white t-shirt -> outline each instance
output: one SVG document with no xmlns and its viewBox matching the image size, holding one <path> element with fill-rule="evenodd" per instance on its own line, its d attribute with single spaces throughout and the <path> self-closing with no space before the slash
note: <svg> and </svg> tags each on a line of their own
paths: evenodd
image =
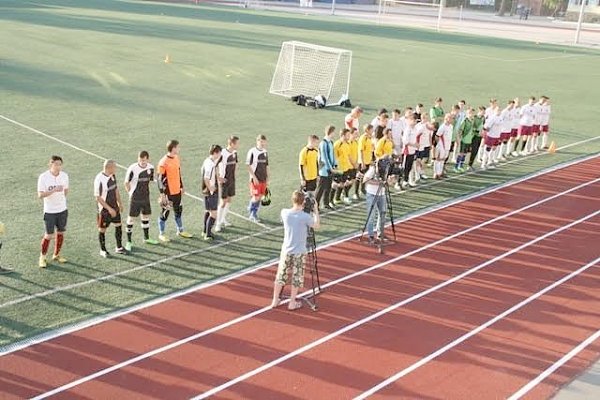
<svg viewBox="0 0 600 400">
<path fill-rule="evenodd" d="M 484 127 L 488 132 L 489 137 L 493 138 L 497 138 L 501 137 L 503 121 L 502 123 L 502 117 L 498 115 L 492 115 L 486 122 Z"/>
<path fill-rule="evenodd" d="M 385 185 L 380 188 L 380 184 L 383 185 L 383 182 L 376 181 L 376 182 L 371 181 L 375 176 L 375 165 L 371 165 L 367 171 L 364 176 L 364 179 L 366 179 L 365 190 L 368 194 L 377 195 L 379 190 L 379 195 L 381 196 L 385 195 Z"/>
<path fill-rule="evenodd" d="M 549 125 L 549 121 L 551 112 L 551 106 L 548 104 L 544 104 L 546 105 L 541 105 L 540 110 L 540 125 L 544 126 Z"/>
<path fill-rule="evenodd" d="M 416 125 L 417 134 L 419 137 L 419 151 L 423 151 L 427 147 L 431 146 L 431 139 L 432 133 L 433 131 L 427 128 L 427 124 L 423 122 L 421 122 Z"/>
<path fill-rule="evenodd" d="M 506 108 L 501 112 L 500 116 L 501 120 L 501 132 L 504 133 L 510 133 L 512 128 L 512 120 L 511 115 L 512 109 L 508 109 Z"/>
<path fill-rule="evenodd" d="M 541 125 L 541 118 L 542 108 L 542 104 L 538 102 L 539 103 L 535 103 L 533 106 L 535 112 L 534 119 L 534 125 Z"/>
<path fill-rule="evenodd" d="M 527 105 L 525 105 L 521 107 L 520 116 L 521 116 L 520 121 L 520 125 L 525 126 L 531 126 L 534 124 L 536 111 L 533 105 L 525 104 Z"/>
<path fill-rule="evenodd" d="M 403 133 L 404 125 L 403 121 L 400 119 L 396 120 L 392 119 L 388 121 L 388 125 L 387 127 L 391 129 L 392 133 L 392 140 L 395 146 L 402 146 L 403 141 L 402 136 L 403 138 Z"/>
<path fill-rule="evenodd" d="M 352 116 L 352 113 L 350 113 L 346 115 L 345 120 L 345 124 L 346 128 L 350 129 L 355 128 L 355 129 L 359 129 L 359 119 Z"/>
<path fill-rule="evenodd" d="M 521 108 L 520 106 L 518 107 L 514 107 L 511 111 L 510 115 L 511 119 L 511 129 L 518 129 L 520 124 L 520 112 Z"/>
<path fill-rule="evenodd" d="M 67 210 L 67 202 L 64 190 L 69 188 L 69 179 L 67 174 L 62 171 L 57 176 L 53 175 L 49 170 L 40 175 L 38 179 L 38 192 L 47 192 L 51 191 L 58 186 L 63 186 L 63 191 L 54 193 L 47 197 L 43 198 L 43 209 L 44 213 L 60 213 Z"/>
<path fill-rule="evenodd" d="M 217 180 L 218 170 L 216 162 L 211 159 L 213 158 L 209 157 L 205 159 L 202 168 L 202 180 L 208 179 L 213 189 L 216 189 L 217 185 Z"/>
<path fill-rule="evenodd" d="M 439 138 L 437 145 L 437 149 L 442 149 L 447 152 L 448 152 L 451 146 L 452 137 L 453 131 L 453 126 L 450 124 L 446 124 L 444 123 L 440 125 L 436 134 Z"/>
<path fill-rule="evenodd" d="M 403 143 L 405 143 L 405 154 L 411 155 L 415 154 L 418 147 L 414 145 L 409 145 L 410 143 L 417 144 L 417 130 L 416 126 L 411 127 L 406 125 L 403 132 Z"/>
</svg>

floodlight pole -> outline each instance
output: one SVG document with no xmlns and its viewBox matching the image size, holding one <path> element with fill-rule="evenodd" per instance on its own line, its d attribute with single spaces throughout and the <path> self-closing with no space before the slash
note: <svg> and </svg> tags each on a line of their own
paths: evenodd
<svg viewBox="0 0 600 400">
<path fill-rule="evenodd" d="M 583 19 L 586 2 L 586 0 L 581 0 L 581 6 L 577 25 L 575 39 L 574 44 L 576 45 L 579 43 L 580 35 Z"/>
<path fill-rule="evenodd" d="M 436 28 L 437 32 L 440 32 L 442 15 L 442 11 L 445 4 L 445 0 L 440 0 L 439 10 L 438 15 L 437 24 Z"/>
<path fill-rule="evenodd" d="M 332 0 L 332 2 L 331 15 L 335 15 L 335 12 L 336 0 Z"/>
</svg>

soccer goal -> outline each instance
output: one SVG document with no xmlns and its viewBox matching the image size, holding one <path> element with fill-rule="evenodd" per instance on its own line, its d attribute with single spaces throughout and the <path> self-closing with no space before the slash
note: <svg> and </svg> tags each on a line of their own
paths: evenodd
<svg viewBox="0 0 600 400">
<path fill-rule="evenodd" d="M 436 29 L 439 33 L 442 18 L 442 14 L 445 4 L 445 0 L 379 0 L 378 15 L 378 21 L 381 22 L 383 16 L 393 16 L 394 14 L 398 15 L 411 16 L 418 18 L 425 22 L 429 19 L 435 22 Z"/>
<path fill-rule="evenodd" d="M 296 96 L 303 95 L 310 98 L 314 98 L 320 95 L 325 97 L 327 106 L 339 105 L 348 99 L 351 69 L 352 52 L 348 50 L 317 45 L 295 41 L 285 41 L 282 45 L 275 71 L 271 84 L 270 93 L 290 98 Z"/>
</svg>

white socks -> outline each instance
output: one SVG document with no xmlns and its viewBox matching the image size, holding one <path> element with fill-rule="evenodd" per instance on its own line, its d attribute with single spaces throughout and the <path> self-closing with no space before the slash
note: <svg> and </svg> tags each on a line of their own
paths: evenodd
<svg viewBox="0 0 600 400">
<path fill-rule="evenodd" d="M 547 147 L 548 143 L 547 144 L 548 138 L 548 137 L 547 133 L 543 133 L 542 136 L 542 148 L 543 148 Z"/>
</svg>

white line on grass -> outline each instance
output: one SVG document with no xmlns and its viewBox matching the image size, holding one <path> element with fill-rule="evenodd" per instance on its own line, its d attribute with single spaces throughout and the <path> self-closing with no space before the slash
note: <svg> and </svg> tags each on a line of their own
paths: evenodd
<svg viewBox="0 0 600 400">
<path fill-rule="evenodd" d="M 11 123 L 21 127 L 25 129 L 43 136 L 49 139 L 91 156 L 104 161 L 108 159 L 104 157 L 60 139 L 46 133 L 42 131 L 7 117 L 3 115 L 0 115 L 0 119 L 1 118 Z M 239 218 L 253 223 L 264 228 L 268 229 L 267 225 L 253 221 L 246 217 L 232 211 L 228 211 L 233 215 Z M 184 194 L 191 198 L 200 201 L 204 200 L 199 197 L 186 192 Z M 123 170 L 127 170 L 127 167 L 118 163 L 116 165 Z"/>
<path fill-rule="evenodd" d="M 320 339 L 292 352 L 211 390 L 197 398 L 204 398 L 219 392 L 239 382 L 336 337 L 354 328 L 370 321 L 395 309 L 425 296 L 465 277 L 503 258 L 521 250 L 550 236 L 563 231 L 600 213 L 600 209 L 594 213 L 555 230 L 547 233 L 485 262 L 416 295 L 349 325 Z M 267 306 L 214 327 L 153 350 L 76 380 L 35 397 L 35 399 L 42 399 L 64 391 L 133 364 L 229 327 L 271 310 L 271 306 Z M 578 189 L 600 181 L 600 177 L 591 181 L 519 209 L 497 217 L 414 250 L 375 265 L 322 285 L 324 289 L 396 262 L 490 224 L 569 193 Z M 299 296 L 305 296 L 313 292 L 308 290 Z"/>
<path fill-rule="evenodd" d="M 193 398 L 193 400 L 200 400 L 214 395 L 234 385 L 269 369 L 318 346 L 335 338 L 347 332 L 419 299 L 445 287 L 478 271 L 504 258 L 520 251 L 549 237 L 572 227 L 600 214 L 600 210 L 595 212 L 552 231 L 532 240 L 476 266 L 450 279 L 408 298 L 346 326 L 319 339 L 259 367 Z"/>
<path fill-rule="evenodd" d="M 391 384 L 410 373 L 443 354 L 497 322 L 501 320 L 555 288 L 592 267 L 600 261 L 600 256 L 594 260 L 575 271 L 569 274 L 527 298 L 481 325 L 463 335 L 439 349 L 399 372 L 395 374 L 379 384 L 359 395 L 353 400 L 362 400 Z M 600 210 L 585 218 L 586 219 L 599 214 Z M 521 395 L 526 394 L 524 391 Z"/>
<path fill-rule="evenodd" d="M 588 346 L 600 338 L 600 329 L 578 345 L 535 378 L 524 386 L 518 391 L 508 398 L 508 400 L 517 400 L 521 398 L 550 375 L 581 352 Z"/>
<path fill-rule="evenodd" d="M 0 357 L 30 346 L 104 322 L 181 296 L 232 280 L 250 273 L 272 266 L 278 259 L 273 259 L 261 265 L 198 285 L 130 307 L 98 317 L 48 332 L 33 338 L 28 339 L 0 348 Z M 447 208 L 460 203 L 492 193 L 507 187 L 583 162 L 599 157 L 600 153 L 580 159 L 553 166 L 526 176 L 458 198 L 406 215 L 396 223 L 404 222 Z M 131 269 L 63 287 L 56 288 L 43 292 L 22 297 L 0 305 L 0 308 L 47 296 L 74 288 L 101 281 L 105 281 L 109 279 L 156 265 L 166 261 L 201 253 L 209 249 L 223 246 L 234 241 L 229 241 L 208 248 L 180 254 L 169 258 L 142 265 Z M 360 236 L 360 232 L 347 237 L 332 241 L 318 247 L 318 251 Z M 240 241 L 245 240 L 249 236 L 244 236 L 235 240 Z M 254 233 L 254 236 L 259 236 L 265 232 Z M 274 231 L 280 228 L 270 228 Z M 572 187 L 571 191 L 577 189 Z M 535 204 L 549 200 L 547 199 Z"/>
</svg>

